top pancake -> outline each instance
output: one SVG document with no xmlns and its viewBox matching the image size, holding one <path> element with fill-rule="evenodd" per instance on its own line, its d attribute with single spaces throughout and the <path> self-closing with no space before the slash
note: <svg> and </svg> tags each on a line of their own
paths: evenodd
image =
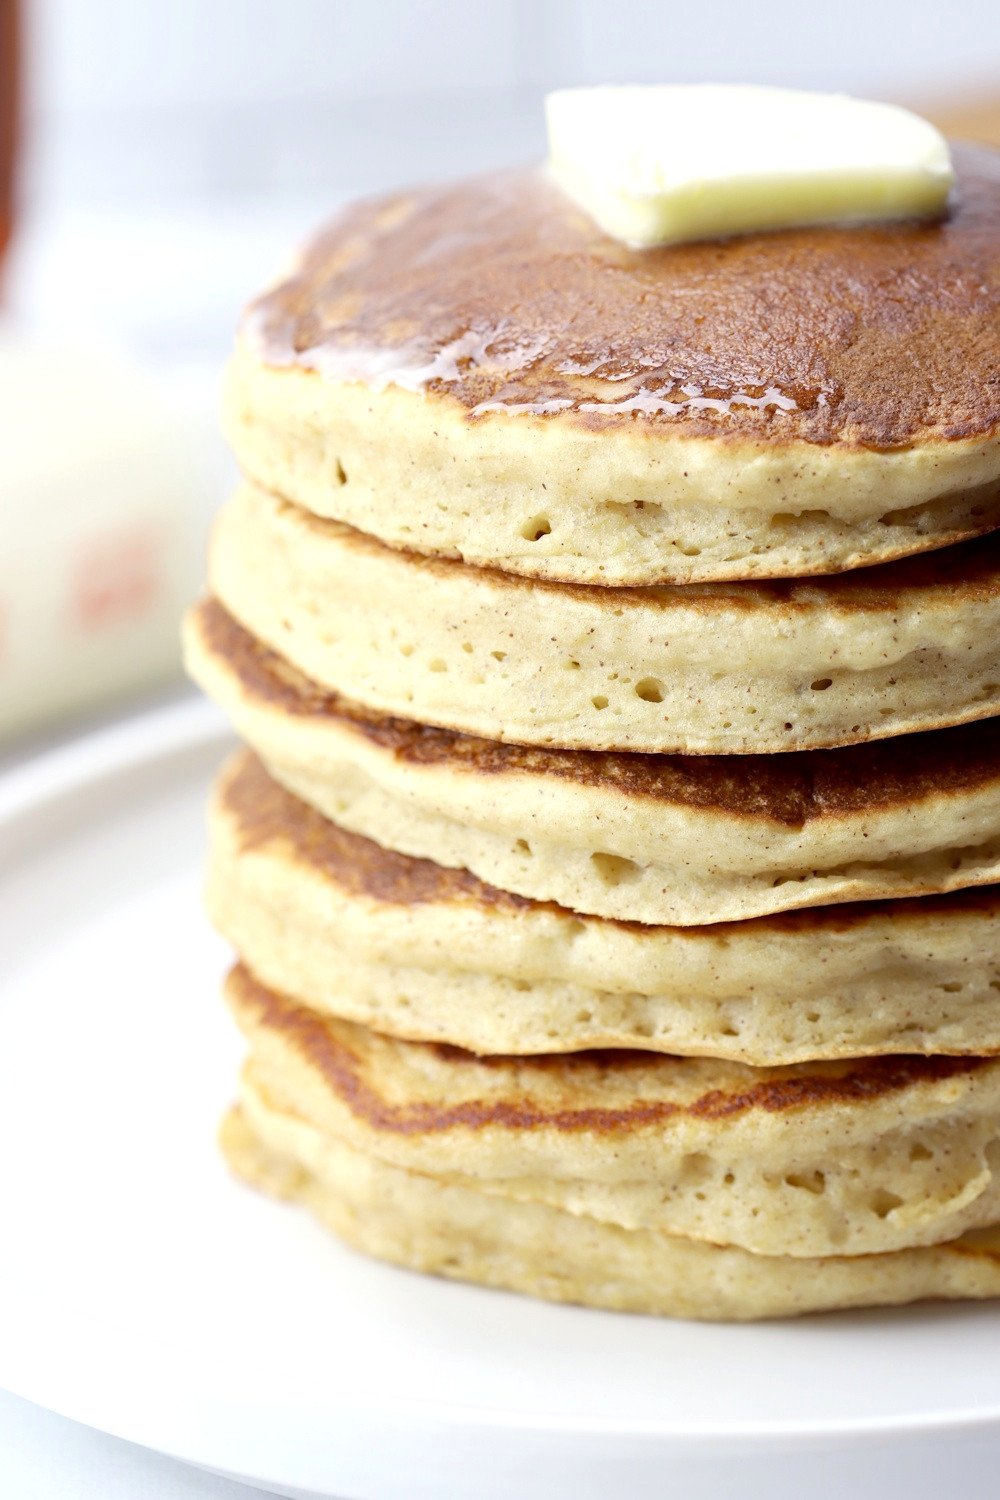
<svg viewBox="0 0 1000 1500">
<path fill-rule="evenodd" d="M 504 172 L 449 186 L 362 202 L 348 209 L 307 248 L 293 272 L 256 302 L 245 320 L 230 390 L 230 433 L 248 473 L 280 494 L 395 543 L 535 575 L 589 582 L 653 582 L 833 571 L 935 546 L 996 525 L 1000 440 L 1000 155 L 983 149 L 956 148 L 958 187 L 952 211 L 942 222 L 807 229 L 636 252 L 605 236 L 538 171 Z"/>
</svg>

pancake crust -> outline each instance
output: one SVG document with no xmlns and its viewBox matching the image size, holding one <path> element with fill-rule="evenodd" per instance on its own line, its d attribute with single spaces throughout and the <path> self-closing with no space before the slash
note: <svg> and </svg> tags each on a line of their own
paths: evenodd
<svg viewBox="0 0 1000 1500">
<path fill-rule="evenodd" d="M 755 754 L 844 745 L 979 719 L 1000 711 L 1000 532 L 981 542 L 813 583 L 737 583 L 651 589 L 599 589 L 531 581 L 458 563 L 399 553 L 363 535 L 243 486 L 218 518 L 209 562 L 212 591 L 244 626 L 318 682 L 376 710 L 499 740 L 594 750 Z"/>
<path fill-rule="evenodd" d="M 228 399 L 230 436 L 246 471 L 287 498 L 405 546 L 556 578 L 609 583 L 784 575 L 836 570 L 940 544 L 996 524 L 996 482 L 1000 474 L 1000 155 L 982 148 L 956 147 L 959 190 L 943 222 L 825 227 L 635 252 L 606 237 L 538 171 L 510 172 L 354 204 L 308 246 L 289 275 L 258 299 L 245 317 Z"/>
<path fill-rule="evenodd" d="M 1000 726 L 994 721 L 909 738 L 901 755 L 898 742 L 779 757 L 670 757 L 543 750 L 500 744 L 369 713 L 310 682 L 209 600 L 191 614 L 185 631 L 191 675 L 221 704 L 279 781 L 328 818 L 393 850 L 471 871 L 496 888 L 597 915 L 649 923 L 687 925 L 734 920 L 829 903 L 941 893 L 1000 880 Z"/>
<path fill-rule="evenodd" d="M 647 1228 L 776 1255 L 866 1254 L 933 1244 L 1000 1218 L 1000 1188 L 992 1169 L 1000 1157 L 1000 1062 L 980 1058 L 890 1057 L 762 1070 L 704 1058 L 677 1058 L 619 1051 L 527 1058 L 479 1058 L 453 1047 L 401 1041 L 315 1012 L 262 985 L 239 967 L 228 979 L 227 998 L 251 1048 L 251 1075 L 279 1106 L 300 1114 L 324 1133 L 395 1165 L 519 1201 L 542 1202 L 629 1228 Z"/>
<path fill-rule="evenodd" d="M 352 1247 L 409 1268 L 555 1300 L 617 1310 L 685 1318 L 743 1320 L 787 1316 L 837 1308 L 900 1304 L 926 1298 L 983 1298 L 1000 1295 L 1000 1235 L 994 1230 L 979 1231 L 942 1245 L 873 1256 L 813 1259 L 763 1256 L 641 1229 L 629 1230 L 542 1204 L 500 1200 L 469 1185 L 443 1181 L 393 1166 L 322 1134 L 293 1111 L 279 1110 L 260 1088 L 246 1081 L 243 1105 L 229 1112 L 219 1140 L 231 1170 L 254 1187 L 307 1208 Z"/>
<path fill-rule="evenodd" d="M 613 1047 L 726 1058 L 760 1066 L 883 1053 L 991 1053 L 1000 1051 L 1000 897 L 995 887 L 948 897 L 846 906 L 705 928 L 680 929 L 583 918 L 553 904 L 535 903 L 488 886 L 467 872 L 396 854 L 332 824 L 276 784 L 256 758 L 242 752 L 223 771 L 212 806 L 207 902 L 214 923 L 263 983 L 318 1010 L 409 1040 L 449 1042 L 480 1054 L 530 1054 Z"/>
</svg>

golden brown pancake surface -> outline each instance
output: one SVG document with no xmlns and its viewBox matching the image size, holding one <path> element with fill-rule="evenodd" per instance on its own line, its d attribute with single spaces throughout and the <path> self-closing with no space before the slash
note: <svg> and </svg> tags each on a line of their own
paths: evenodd
<svg viewBox="0 0 1000 1500">
<path fill-rule="evenodd" d="M 234 819 L 242 852 L 281 845 L 331 879 L 344 891 L 391 905 L 416 906 L 432 903 L 463 904 L 526 911 L 546 909 L 565 916 L 577 916 L 552 903 L 537 902 L 488 884 L 466 869 L 441 866 L 431 860 L 402 854 L 337 825 L 292 794 L 271 776 L 257 755 L 246 751 L 226 770 L 218 789 L 220 804 Z M 712 936 L 736 938 L 753 931 L 814 933 L 819 922 L 827 930 L 850 931 L 886 911 L 885 902 L 860 901 L 833 908 L 794 910 L 737 922 L 712 924 Z M 1000 887 L 993 885 L 891 902 L 891 912 L 896 923 L 919 922 L 935 914 L 976 910 L 1000 920 Z M 616 927 L 648 933 L 648 924 L 600 918 Z"/>
<path fill-rule="evenodd" d="M 935 1243 L 996 1221 L 1000 1199 L 995 1138 L 1000 1062 L 976 1057 L 880 1057 L 762 1069 L 707 1059 L 613 1050 L 540 1057 L 479 1057 L 446 1045 L 403 1041 L 311 1011 L 236 970 L 227 984 L 227 998 L 251 1048 L 247 1078 L 265 1091 L 279 1109 L 290 1109 L 331 1137 L 402 1167 L 453 1182 L 475 1181 L 486 1190 L 516 1201 L 542 1201 L 630 1228 L 647 1228 L 778 1255 L 864 1254 Z"/>
<path fill-rule="evenodd" d="M 319 1013 L 259 983 L 240 965 L 229 975 L 228 994 L 238 1017 L 284 1037 L 355 1116 L 380 1131 L 403 1135 L 495 1128 L 518 1132 L 545 1126 L 559 1133 L 594 1132 L 614 1137 L 682 1115 L 713 1122 L 758 1110 L 770 1115 L 827 1105 L 863 1104 L 925 1083 L 932 1084 L 995 1066 L 990 1058 L 945 1056 L 883 1056 L 765 1070 L 695 1058 L 674 1059 L 620 1049 L 528 1057 L 485 1057 L 440 1043 L 401 1042 Z M 405 1079 L 394 1076 L 388 1089 L 380 1076 L 384 1053 L 405 1064 Z M 442 1063 L 449 1078 L 448 1098 L 442 1098 L 439 1070 Z"/>
<path fill-rule="evenodd" d="M 254 698 L 300 718 L 340 719 L 402 761 L 418 765 L 449 763 L 486 776 L 519 771 L 615 788 L 631 798 L 652 799 L 800 826 L 811 819 L 911 803 L 924 797 L 985 787 L 1000 776 L 1000 718 L 907 736 L 905 741 L 878 741 L 832 750 L 790 751 L 779 756 L 667 755 L 540 748 L 494 741 L 368 711 L 337 694 L 324 691 L 243 628 L 216 600 L 208 599 L 196 608 L 197 628 L 209 649 L 225 661 Z"/>
<path fill-rule="evenodd" d="M 462 183 L 361 202 L 347 209 L 310 245 L 293 275 L 256 301 L 247 323 L 268 363 L 320 369 L 341 378 L 408 383 L 455 399 L 473 419 L 489 408 L 566 416 L 589 428 L 643 423 L 680 428 L 692 436 L 899 448 L 929 435 L 948 440 L 986 436 L 1000 429 L 1000 154 L 964 145 L 954 150 L 958 179 L 953 208 L 942 222 L 833 227 L 744 236 L 725 242 L 634 251 L 606 237 L 537 170 L 497 173 Z"/>
</svg>

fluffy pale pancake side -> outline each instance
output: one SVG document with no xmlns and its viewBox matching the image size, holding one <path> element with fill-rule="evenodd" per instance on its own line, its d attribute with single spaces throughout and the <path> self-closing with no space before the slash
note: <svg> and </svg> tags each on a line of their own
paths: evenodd
<svg viewBox="0 0 1000 1500">
<path fill-rule="evenodd" d="M 525 1054 L 613 1047 L 728 1058 L 757 1066 L 886 1053 L 984 1053 L 1000 1051 L 1000 891 L 995 887 L 956 896 L 843 907 L 701 928 L 649 927 L 588 917 L 496 890 L 466 872 L 396 854 L 334 825 L 280 787 L 255 758 L 242 752 L 223 770 L 211 808 L 207 905 L 214 923 L 261 982 L 314 1008 L 404 1039 L 451 1043 L 479 1054 Z"/>
<path fill-rule="evenodd" d="M 516 1202 L 394 1166 L 324 1134 L 293 1111 L 277 1108 L 249 1078 L 244 1085 L 242 1105 L 225 1118 L 219 1143 L 235 1174 L 256 1188 L 302 1205 L 353 1247 L 400 1266 L 554 1300 L 628 1312 L 711 1320 L 751 1320 L 846 1308 L 901 1304 L 929 1298 L 985 1298 L 1000 1295 L 1000 1234 L 989 1228 L 941 1245 L 867 1256 L 818 1258 L 767 1257 L 642 1229 L 628 1230 L 540 1203 Z"/>
<path fill-rule="evenodd" d="M 675 757 L 557 751 L 500 744 L 371 714 L 317 687 L 238 626 L 217 603 L 207 602 L 192 613 L 186 627 L 188 668 L 285 786 L 335 822 L 400 852 L 468 870 L 504 890 L 596 915 L 656 924 L 692 925 L 741 919 L 815 905 L 938 893 L 1000 881 L 1000 721 L 841 750 L 774 757 Z"/>
<path fill-rule="evenodd" d="M 614 1050 L 523 1058 L 480 1058 L 454 1047 L 404 1041 L 314 1011 L 264 986 L 240 966 L 229 977 L 226 996 L 250 1046 L 252 1074 L 279 1108 L 294 1110 L 323 1132 L 389 1163 L 516 1200 L 540 1202 L 630 1228 L 642 1227 L 776 1255 L 865 1254 L 932 1244 L 1000 1220 L 1000 1059 L 888 1057 L 760 1069 L 717 1060 Z"/>
<path fill-rule="evenodd" d="M 1000 457 L 1000 155 L 957 147 L 959 188 L 944 222 L 808 229 L 637 252 L 607 238 L 538 171 L 506 172 L 348 207 L 245 316 L 228 385 L 226 428 L 247 475 L 291 500 L 401 546 L 544 577 L 609 584 L 806 575 L 880 561 L 995 526 Z"/>
<path fill-rule="evenodd" d="M 763 753 L 848 744 L 978 719 L 1000 712 L 1000 531 L 975 543 L 811 583 L 736 583 L 650 589 L 599 589 L 527 580 L 459 563 L 399 552 L 363 535 L 243 485 L 223 511 L 215 527 L 209 567 L 212 591 L 244 626 L 319 683 L 376 710 L 499 740 L 574 748 L 679 753 Z"/>
</svg>

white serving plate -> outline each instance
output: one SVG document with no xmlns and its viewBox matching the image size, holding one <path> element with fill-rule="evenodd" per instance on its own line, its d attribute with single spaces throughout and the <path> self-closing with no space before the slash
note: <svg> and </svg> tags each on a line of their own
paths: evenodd
<svg viewBox="0 0 1000 1500">
<path fill-rule="evenodd" d="M 346 1500 L 621 1500 L 777 1497 L 993 1496 L 1000 1449 L 1000 1306 L 936 1306 L 741 1327 L 692 1325 L 562 1307 L 404 1273 L 349 1252 L 298 1212 L 261 1198 L 230 1181 L 213 1148 L 214 1127 L 231 1094 L 239 1048 L 216 993 L 228 957 L 199 914 L 202 807 L 211 771 L 230 741 L 215 711 L 193 701 L 126 723 L 36 761 L 0 781 L 0 1386 L 90 1425 L 290 1496 L 334 1495 Z"/>
</svg>

